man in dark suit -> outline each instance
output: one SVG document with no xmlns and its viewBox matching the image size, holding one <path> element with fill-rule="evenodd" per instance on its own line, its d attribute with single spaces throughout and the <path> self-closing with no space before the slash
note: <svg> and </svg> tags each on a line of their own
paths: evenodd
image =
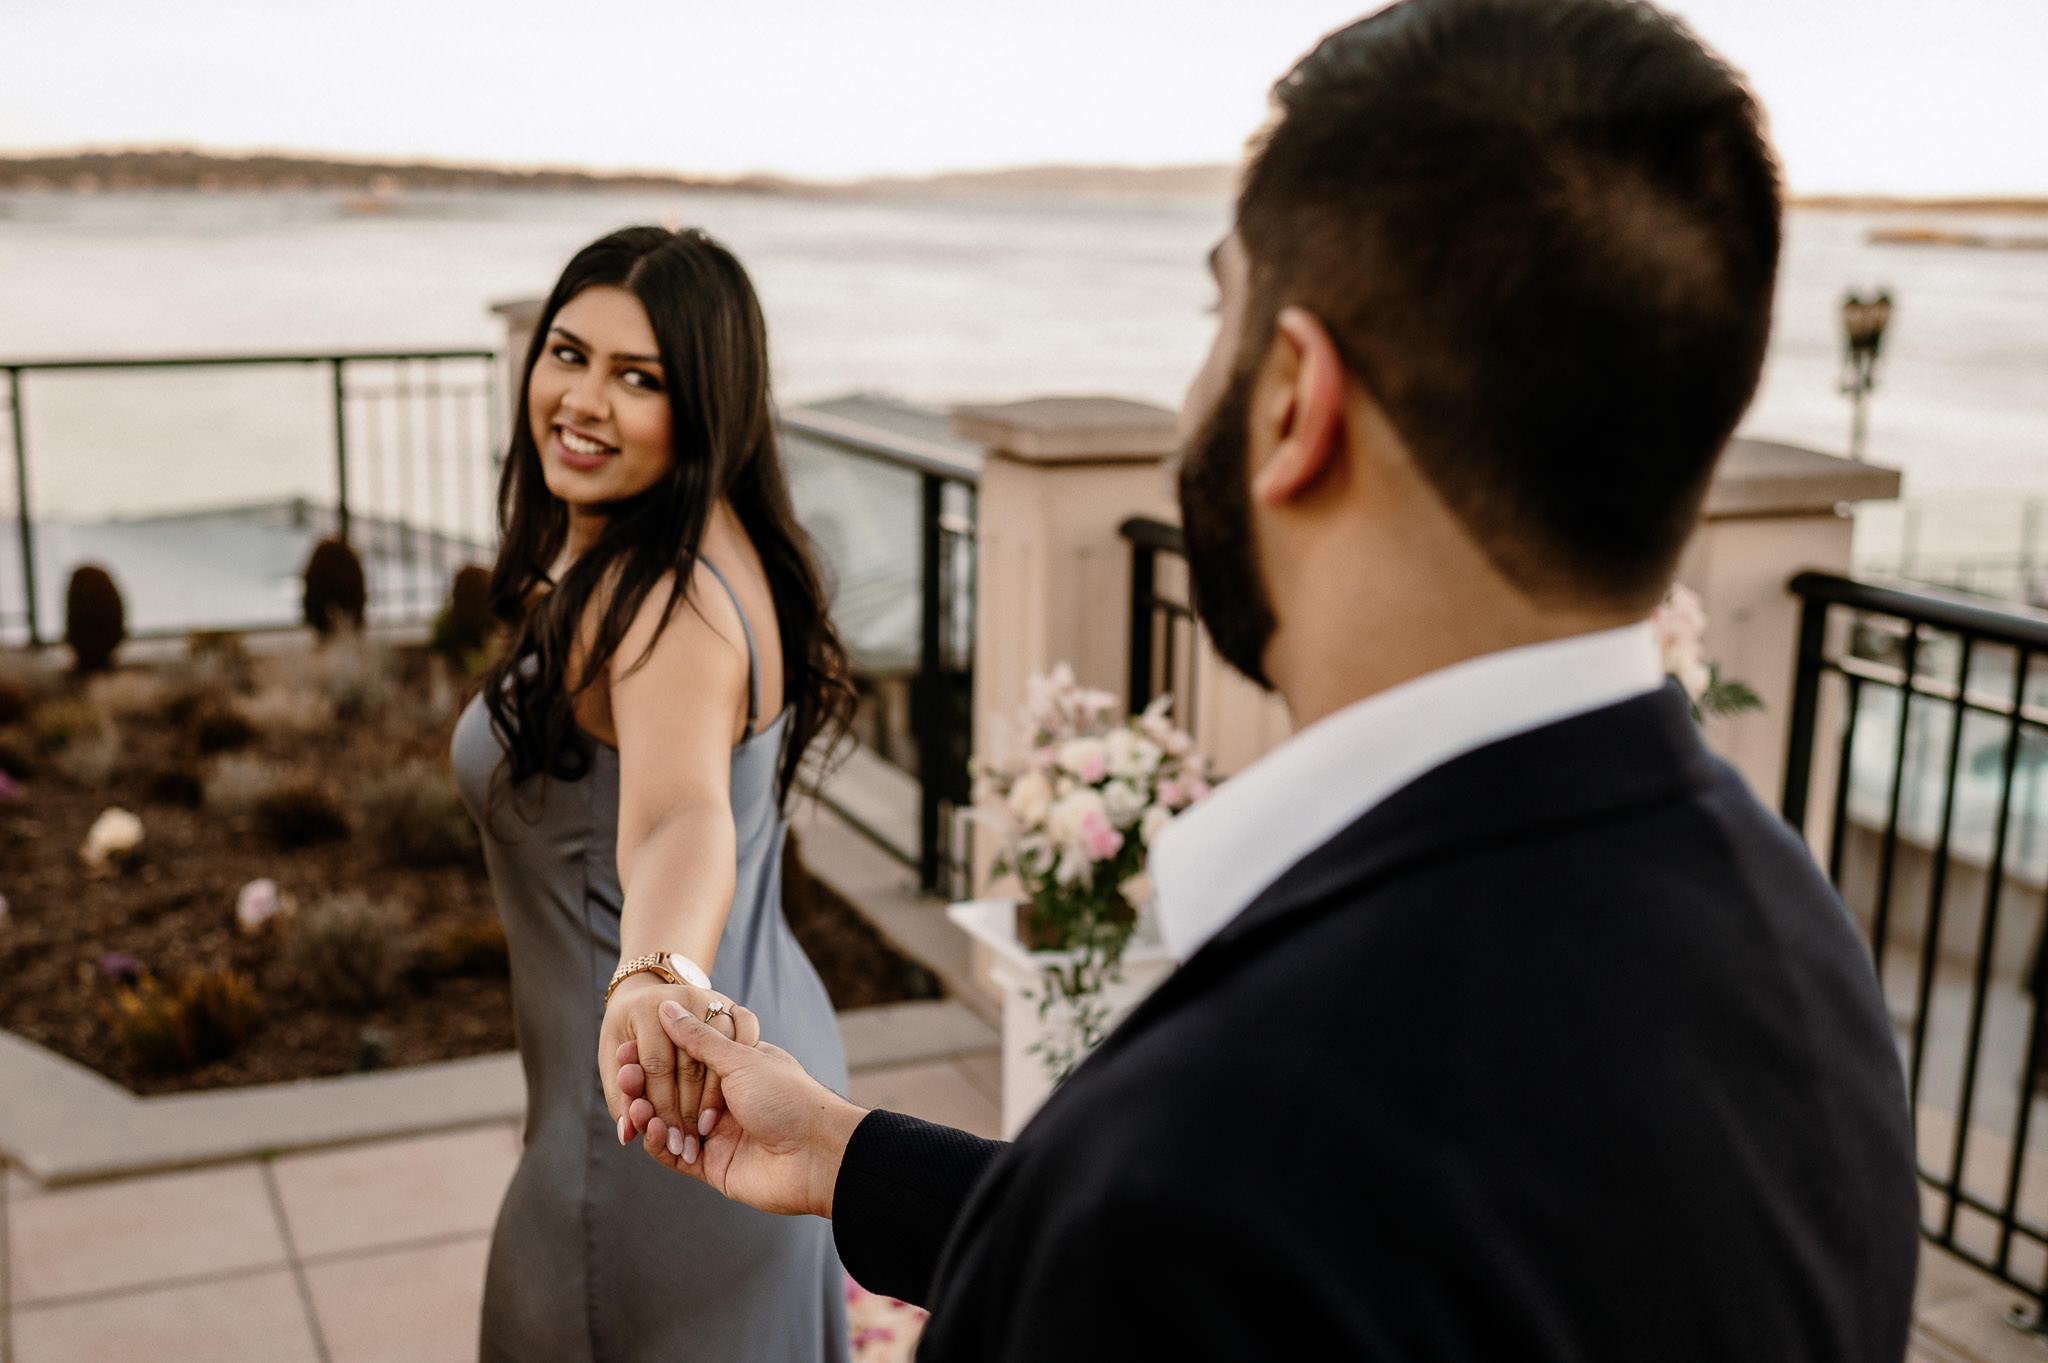
<svg viewBox="0 0 2048 1363">
<path fill-rule="evenodd" d="M 1918 1243 L 1911 1137 L 1895 1046 L 1865 952 L 1804 846 L 1705 748 L 1641 621 L 1665 593 L 1721 448 L 1751 396 L 1764 354 L 1779 244 L 1780 188 L 1756 107 L 1739 80 L 1672 19 L 1628 0 L 1407 0 L 1326 38 L 1275 90 L 1277 112 L 1248 159 L 1234 230 L 1214 255 L 1221 314 L 1215 348 L 1192 389 L 1180 495 L 1198 608 L 1222 657 L 1286 698 L 1300 732 L 1162 835 L 1151 858 L 1163 934 L 1185 963 L 1006 1146 L 843 1100 L 770 1045 L 752 1050 L 680 1011 L 665 1023 L 680 1049 L 719 1075 L 724 1097 L 673 1167 L 764 1209 L 832 1216 L 843 1261 L 863 1285 L 931 1307 L 923 1359 L 1229 1358 L 1897 1363 L 1905 1349 Z"/>
</svg>

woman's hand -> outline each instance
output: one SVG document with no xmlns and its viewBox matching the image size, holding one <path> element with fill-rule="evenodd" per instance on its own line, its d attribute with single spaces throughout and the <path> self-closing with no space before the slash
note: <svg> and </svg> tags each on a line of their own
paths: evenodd
<svg viewBox="0 0 2048 1363">
<path fill-rule="evenodd" d="M 676 1171 L 701 1180 L 727 1197 L 772 1213 L 831 1216 L 838 1172 L 852 1134 L 867 1113 L 809 1076 L 795 1058 L 772 1044 L 737 1045 L 718 1028 L 670 1006 L 659 1013 L 666 1039 L 687 1062 L 705 1066 L 723 1080 L 724 1109 L 705 1108 L 707 1132 L 686 1134 L 680 1157 L 661 1149 L 655 1158 Z M 621 1083 L 635 1066 L 631 1052 L 621 1052 Z"/>
<path fill-rule="evenodd" d="M 754 1014 L 712 990 L 670 985 L 644 970 L 621 981 L 608 1004 L 600 1033 L 598 1067 L 607 1102 L 622 1145 L 639 1134 L 649 1155 L 680 1157 L 685 1136 L 697 1133 L 700 1112 L 720 1103 L 718 1076 L 707 1074 L 704 1064 L 678 1051 L 661 1026 L 658 1010 L 664 1002 L 675 1002 L 693 1018 L 701 1019 L 719 1002 L 729 1003 L 729 1011 L 719 1013 L 708 1026 L 724 1037 L 751 1048 L 760 1041 L 760 1025 Z M 620 1058 L 629 1044 L 633 1062 L 621 1067 Z"/>
</svg>

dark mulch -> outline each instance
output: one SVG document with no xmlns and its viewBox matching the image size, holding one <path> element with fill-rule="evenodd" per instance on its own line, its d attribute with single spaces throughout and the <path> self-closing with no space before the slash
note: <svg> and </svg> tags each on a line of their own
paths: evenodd
<svg viewBox="0 0 2048 1363">
<path fill-rule="evenodd" d="M 0 727 L 0 767 L 24 777 L 24 798 L 0 804 L 0 890 L 11 910 L 0 926 L 0 1025 L 146 1094 L 221 1088 L 346 1073 L 369 1064 L 400 1066 L 499 1051 L 513 1047 L 509 979 L 487 958 L 414 967 L 394 1001 L 360 1014 L 318 1004 L 283 961 L 277 933 L 243 936 L 233 922 L 236 893 L 248 881 L 267 876 L 302 907 L 339 890 L 357 890 L 405 905 L 421 955 L 454 924 L 487 931 L 496 916 L 480 857 L 428 868 L 394 866 L 363 834 L 295 850 L 279 850 L 254 829 L 180 802 L 207 768 L 191 723 L 144 716 L 120 721 L 123 756 L 105 785 L 86 790 L 59 776 L 22 721 Z M 264 1008 L 254 1031 L 234 1054 L 182 1073 L 140 1073 L 126 1056 L 103 1012 L 116 987 L 101 974 L 102 959 L 127 952 L 169 985 L 193 971 L 231 965 L 254 982 Z M 940 987 L 929 972 L 895 952 L 851 906 L 803 872 L 793 853 L 785 865 L 786 898 L 793 926 L 838 1008 L 937 996 Z M 366 777 L 415 756 L 445 762 L 448 722 L 431 720 L 410 725 L 339 724 L 304 736 L 259 735 L 246 751 L 319 776 L 344 805 Z M 148 829 L 139 862 L 111 878 L 90 877 L 77 852 L 95 818 L 111 804 L 137 812 Z M 418 682 L 429 662 L 413 659 L 408 680 Z"/>
</svg>

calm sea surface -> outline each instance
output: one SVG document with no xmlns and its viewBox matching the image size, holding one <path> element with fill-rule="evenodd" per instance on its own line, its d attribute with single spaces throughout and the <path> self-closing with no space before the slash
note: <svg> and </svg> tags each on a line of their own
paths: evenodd
<svg viewBox="0 0 2048 1363">
<path fill-rule="evenodd" d="M 1229 219 L 1222 200 L 1059 197 L 835 199 L 667 194 L 404 197 L 390 215 L 350 217 L 336 195 L 0 196 L 0 358 L 497 345 L 491 302 L 542 293 L 573 249 L 619 224 L 664 220 L 700 224 L 732 245 L 753 272 L 769 313 L 778 387 L 786 404 L 862 388 L 934 403 L 1064 392 L 1115 392 L 1175 405 L 1209 338 L 1211 292 L 1202 259 Z M 1870 456 L 1906 470 L 1908 495 L 1972 508 L 1947 538 L 1997 537 L 2028 496 L 2048 497 L 2048 253 L 1866 245 L 1866 231 L 1880 222 L 2039 233 L 2041 221 L 1799 211 L 1792 216 L 1772 357 L 1747 432 L 1840 451 L 1846 443 L 1847 405 L 1837 393 L 1837 303 L 1844 288 L 1888 284 L 1899 301 L 1871 423 Z M 38 512 L 67 517 L 141 513 L 297 494 L 327 497 L 329 411 L 322 372 L 33 377 L 25 401 Z"/>
</svg>

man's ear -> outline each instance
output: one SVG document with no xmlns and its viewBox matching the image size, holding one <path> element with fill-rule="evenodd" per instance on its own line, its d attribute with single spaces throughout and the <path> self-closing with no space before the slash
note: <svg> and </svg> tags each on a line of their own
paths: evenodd
<svg viewBox="0 0 2048 1363">
<path fill-rule="evenodd" d="M 1253 495 L 1273 506 L 1293 501 L 1314 488 L 1342 456 L 1347 375 L 1331 336 L 1317 317 L 1300 307 L 1287 307 L 1279 313 L 1264 386 L 1271 385 L 1265 403 L 1255 400 L 1254 411 L 1264 406 L 1275 422 L 1273 451 L 1260 464 L 1253 480 Z"/>
</svg>

